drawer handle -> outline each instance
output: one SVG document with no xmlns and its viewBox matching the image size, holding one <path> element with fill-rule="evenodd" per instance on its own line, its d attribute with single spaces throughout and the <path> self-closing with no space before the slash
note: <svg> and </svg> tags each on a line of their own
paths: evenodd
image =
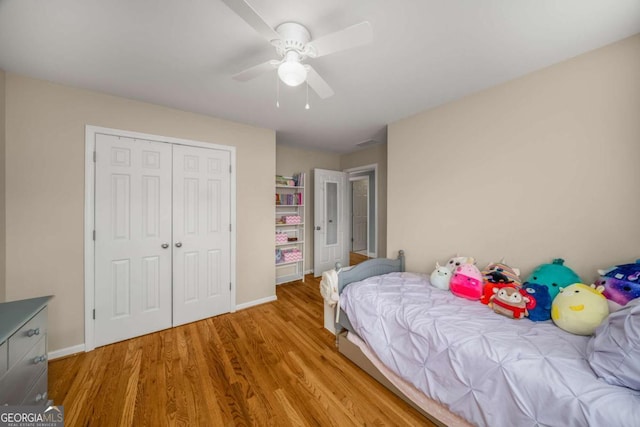
<svg viewBox="0 0 640 427">
<path fill-rule="evenodd" d="M 45 393 L 40 393 L 36 395 L 35 400 L 36 404 L 37 403 L 47 398 L 47 392 L 43 392 Z"/>
<path fill-rule="evenodd" d="M 47 360 L 48 358 L 47 354 L 46 354 L 39 356 L 35 357 L 33 361 L 35 363 L 33 364 L 38 364 Z"/>
<path fill-rule="evenodd" d="M 29 329 L 27 332 L 27 336 L 30 337 L 34 336 L 35 335 L 39 335 L 40 333 L 40 329 L 38 328 L 34 328 L 36 329 Z"/>
</svg>

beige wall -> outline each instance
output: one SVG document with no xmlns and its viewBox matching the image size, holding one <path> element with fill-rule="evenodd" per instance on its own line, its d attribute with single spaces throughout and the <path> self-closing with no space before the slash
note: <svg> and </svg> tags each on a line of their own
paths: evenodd
<svg viewBox="0 0 640 427">
<path fill-rule="evenodd" d="M 332 170 L 340 170 L 340 155 L 336 153 L 296 148 L 280 144 L 276 144 L 276 173 L 280 175 L 290 176 L 299 172 L 306 172 L 305 201 L 305 255 L 305 271 L 313 270 L 313 254 L 314 194 L 313 190 L 314 186 L 313 173 L 313 168 L 318 168 Z M 271 228 L 275 232 L 275 227 L 272 223 Z M 271 191 L 273 192 L 273 179 Z"/>
<path fill-rule="evenodd" d="M 5 216 L 5 87 L 6 73 L 0 68 L 0 302 L 5 301 L 6 267 L 6 259 L 5 261 L 6 247 Z"/>
<path fill-rule="evenodd" d="M 374 164 L 378 165 L 377 171 L 378 179 L 378 216 L 377 220 L 378 230 L 378 257 L 387 257 L 387 158 L 387 144 L 384 143 L 341 156 L 341 170 L 344 170 Z"/>
<path fill-rule="evenodd" d="M 53 84 L 8 73 L 6 79 L 6 241 L 7 245 L 6 288 L 7 300 L 13 300 L 48 294 L 56 295 L 50 306 L 49 350 L 57 350 L 84 342 L 83 225 L 85 124 L 236 146 L 237 151 L 237 300 L 239 304 L 275 295 L 273 260 L 273 176 L 275 172 L 275 132 L 210 117 L 130 100 Z"/>
<path fill-rule="evenodd" d="M 430 272 L 436 260 L 444 261 L 455 253 L 478 257 L 480 265 L 504 256 L 527 275 L 534 266 L 560 256 L 588 283 L 596 277 L 595 269 L 616 263 L 631 262 L 640 256 L 640 166 L 640 34 L 633 37 L 438 108 L 427 111 L 390 125 L 388 132 L 388 254 L 404 248 L 407 253 L 408 270 Z"/>
</svg>

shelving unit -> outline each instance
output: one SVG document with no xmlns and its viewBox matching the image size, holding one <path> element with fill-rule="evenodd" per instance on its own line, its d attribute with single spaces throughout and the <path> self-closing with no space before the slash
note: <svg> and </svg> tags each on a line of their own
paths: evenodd
<svg viewBox="0 0 640 427">
<path fill-rule="evenodd" d="M 300 173 L 290 177 L 276 176 L 275 191 L 276 195 L 275 214 L 275 251 L 276 285 L 297 280 L 304 280 L 305 230 L 305 215 L 304 211 L 305 195 L 305 173 Z M 289 185 L 282 184 L 286 181 Z"/>
</svg>

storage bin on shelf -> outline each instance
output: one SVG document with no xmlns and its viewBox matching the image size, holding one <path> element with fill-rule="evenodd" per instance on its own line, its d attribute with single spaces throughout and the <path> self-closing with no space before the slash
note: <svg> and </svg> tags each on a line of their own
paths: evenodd
<svg viewBox="0 0 640 427">
<path fill-rule="evenodd" d="M 301 217 L 298 215 L 286 215 L 281 218 L 283 224 L 300 224 L 301 222 Z"/>
<path fill-rule="evenodd" d="M 302 252 L 298 249 L 289 249 L 283 251 L 283 257 L 284 261 L 282 262 L 292 262 L 301 261 L 302 259 Z"/>
<path fill-rule="evenodd" d="M 297 262 L 302 260 L 302 251 L 296 248 L 289 249 L 276 249 L 276 264 L 284 263 Z"/>
<path fill-rule="evenodd" d="M 275 238 L 276 236 L 276 244 L 287 243 L 288 241 L 288 235 L 285 233 L 281 233 L 277 232 Z"/>
</svg>

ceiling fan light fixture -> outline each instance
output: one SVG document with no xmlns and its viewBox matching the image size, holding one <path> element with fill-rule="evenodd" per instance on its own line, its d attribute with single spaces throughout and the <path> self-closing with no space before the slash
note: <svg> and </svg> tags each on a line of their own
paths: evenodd
<svg viewBox="0 0 640 427">
<path fill-rule="evenodd" d="M 301 84 L 306 80 L 307 76 L 307 71 L 303 64 L 299 62 L 295 61 L 284 61 L 278 68 L 278 74 L 283 83 L 289 86 L 293 87 L 297 86 Z"/>
</svg>

